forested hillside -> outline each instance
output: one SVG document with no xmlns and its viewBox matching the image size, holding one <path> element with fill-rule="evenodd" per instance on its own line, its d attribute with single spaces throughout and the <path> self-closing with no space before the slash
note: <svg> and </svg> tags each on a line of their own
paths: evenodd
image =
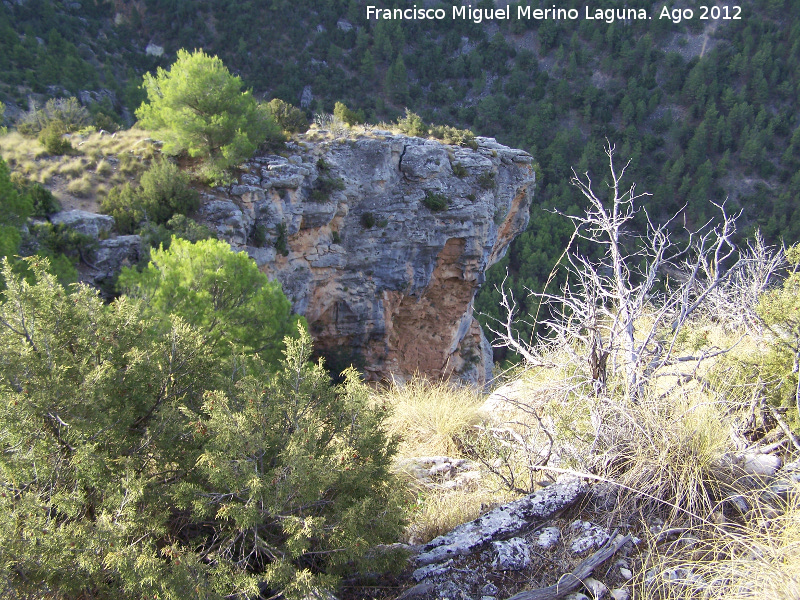
<svg viewBox="0 0 800 600">
<path fill-rule="evenodd" d="M 538 161 L 540 178 L 529 230 L 515 241 L 506 259 L 495 267 L 477 304 L 478 310 L 495 315 L 497 298 L 492 289 L 508 268 L 517 297 L 524 297 L 523 286 L 539 290 L 572 232 L 570 222 L 544 210 L 554 208 L 574 214 L 583 204 L 569 184 L 571 169 L 603 173 L 602 148 L 605 138 L 617 144 L 620 156 L 631 158 L 631 175 L 651 196 L 646 203 L 656 219 L 665 219 L 684 207 L 685 224 L 693 228 L 712 216 L 709 201 L 728 200 L 730 209 L 744 208 L 745 234 L 759 227 L 769 242 L 800 240 L 800 132 L 796 103 L 800 88 L 800 3 L 796 0 L 758 0 L 743 7 L 740 20 L 689 20 L 678 23 L 656 17 L 661 6 L 645 0 L 628 2 L 627 7 L 645 7 L 653 18 L 645 21 L 516 20 L 367 21 L 364 3 L 340 0 L 310 3 L 217 1 L 71 2 L 33 0 L 0 5 L 0 98 L 12 109 L 26 109 L 30 96 L 81 95 L 101 124 L 128 123 L 144 94 L 139 88 L 142 73 L 171 63 L 180 48 L 202 48 L 221 57 L 260 98 L 279 98 L 304 107 L 308 114 L 332 111 L 336 100 L 363 112 L 369 122 L 397 119 L 407 106 L 427 121 L 471 128 L 474 132 L 531 152 Z M 573 0 L 558 5 L 583 11 L 583 3 Z M 597 7 L 615 7 L 616 3 L 602 0 Z M 378 6 L 405 6 L 404 2 L 385 2 Z"/>
<path fill-rule="evenodd" d="M 800 0 L 755 0 L 742 7 L 740 20 L 658 19 L 663 4 L 626 0 L 652 18 L 607 19 L 367 21 L 365 2 L 224 0 L 3 0 L 0 17 L 0 597 L 70 600 L 311 599 L 555 598 L 580 589 L 595 598 L 798 600 L 800 566 Z M 476 289 L 509 243 L 510 251 L 491 271 L 474 305 L 488 324 L 512 304 L 495 286 L 514 293 L 522 321 L 493 328 L 497 343 L 517 353 L 494 356 L 523 366 L 491 371 L 491 349 L 471 315 Z M 550 335 L 532 336 L 535 293 L 550 286 L 537 321 Z M 491 396 L 480 387 L 479 371 L 493 379 Z M 323 296 L 324 311 L 301 306 Z M 586 14 L 578 0 L 559 5 Z"/>
</svg>

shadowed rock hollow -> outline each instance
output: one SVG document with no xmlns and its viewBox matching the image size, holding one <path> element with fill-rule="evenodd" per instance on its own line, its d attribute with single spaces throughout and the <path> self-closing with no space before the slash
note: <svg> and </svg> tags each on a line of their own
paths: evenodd
<svg viewBox="0 0 800 600">
<path fill-rule="evenodd" d="M 237 248 L 246 249 L 266 273 L 280 281 L 295 310 L 306 317 L 318 348 L 335 363 L 359 364 L 370 379 L 405 378 L 416 372 L 434 378 L 454 375 L 479 384 L 491 377 L 491 349 L 473 315 L 473 300 L 488 268 L 503 256 L 513 238 L 524 230 L 528 222 L 535 177 L 530 154 L 500 145 L 491 138 L 478 138 L 475 150 L 423 139 L 373 131 L 367 136 L 337 140 L 312 132 L 290 144 L 286 156 L 257 156 L 246 164 L 237 184 L 207 194 L 200 214 L 216 233 Z"/>
</svg>

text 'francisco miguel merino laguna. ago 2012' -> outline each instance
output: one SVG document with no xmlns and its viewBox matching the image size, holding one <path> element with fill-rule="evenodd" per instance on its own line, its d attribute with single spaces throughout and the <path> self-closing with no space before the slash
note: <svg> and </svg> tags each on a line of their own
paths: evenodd
<svg viewBox="0 0 800 600">
<path fill-rule="evenodd" d="M 408 8 L 381 8 L 367 5 L 367 18 L 379 20 L 442 20 L 446 19 L 459 20 L 470 20 L 476 23 L 491 20 L 577 20 L 581 18 L 588 20 L 601 21 L 609 24 L 618 21 L 645 20 L 654 18 L 667 19 L 675 23 L 696 18 L 703 20 L 741 20 L 741 7 L 737 5 L 710 6 L 699 6 L 694 10 L 686 8 L 672 8 L 666 5 L 650 14 L 643 8 L 608 8 L 604 9 L 585 6 L 583 13 L 575 8 L 559 8 L 555 5 L 549 8 L 536 8 L 518 5 L 514 11 L 508 4 L 505 8 L 474 8 L 470 5 L 452 6 L 450 11 L 443 8 L 420 8 L 416 5 Z"/>
</svg>

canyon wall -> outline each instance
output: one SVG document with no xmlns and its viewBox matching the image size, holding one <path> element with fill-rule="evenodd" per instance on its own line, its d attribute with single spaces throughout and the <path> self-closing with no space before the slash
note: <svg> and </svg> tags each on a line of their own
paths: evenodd
<svg viewBox="0 0 800 600">
<path fill-rule="evenodd" d="M 487 268 L 501 258 L 513 238 L 527 226 L 535 178 L 531 155 L 501 145 L 491 138 L 477 138 L 477 149 L 447 145 L 441 142 L 371 130 L 344 138 L 318 129 L 291 141 L 284 156 L 258 155 L 245 165 L 236 184 L 206 192 L 200 218 L 222 238 L 251 255 L 264 272 L 280 281 L 295 310 L 306 317 L 317 347 L 336 366 L 353 363 L 361 367 L 370 379 L 406 378 L 416 373 L 435 378 L 455 375 L 479 385 L 491 377 L 491 349 L 473 315 L 473 301 Z"/>
</svg>

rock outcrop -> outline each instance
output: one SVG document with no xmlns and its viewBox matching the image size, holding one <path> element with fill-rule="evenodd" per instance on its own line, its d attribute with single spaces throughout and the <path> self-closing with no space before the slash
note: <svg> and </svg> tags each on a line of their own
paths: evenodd
<svg viewBox="0 0 800 600">
<path fill-rule="evenodd" d="M 338 139 L 313 131 L 290 145 L 286 156 L 257 156 L 246 164 L 237 184 L 207 193 L 200 216 L 220 237 L 251 254 L 263 271 L 280 281 L 295 310 L 306 317 L 317 347 L 332 361 L 362 366 L 370 379 L 405 378 L 417 372 L 432 377 L 455 375 L 479 384 L 491 377 L 491 349 L 473 315 L 473 301 L 488 268 L 503 256 L 513 238 L 527 227 L 535 177 L 530 154 L 510 149 L 489 138 L 477 138 L 476 150 L 374 130 L 356 138 Z"/>
</svg>

